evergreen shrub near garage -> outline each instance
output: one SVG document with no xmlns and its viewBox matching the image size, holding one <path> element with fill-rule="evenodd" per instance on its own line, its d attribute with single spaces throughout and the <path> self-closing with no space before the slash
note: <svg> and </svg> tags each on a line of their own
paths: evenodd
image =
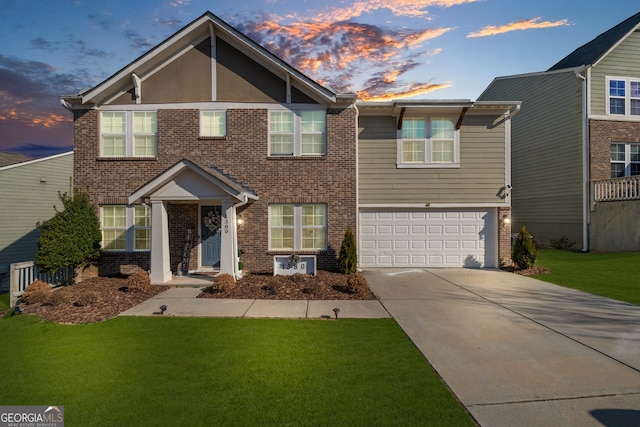
<svg viewBox="0 0 640 427">
<path fill-rule="evenodd" d="M 348 228 L 343 239 L 338 260 L 338 269 L 340 273 L 347 274 L 352 274 L 356 272 L 357 268 L 357 249 L 354 235 L 352 229 Z"/>
<path fill-rule="evenodd" d="M 519 269 L 528 269 L 533 267 L 536 262 L 538 254 L 531 234 L 527 231 L 525 226 L 523 226 L 514 243 L 512 249 L 512 261 L 516 264 Z"/>
</svg>

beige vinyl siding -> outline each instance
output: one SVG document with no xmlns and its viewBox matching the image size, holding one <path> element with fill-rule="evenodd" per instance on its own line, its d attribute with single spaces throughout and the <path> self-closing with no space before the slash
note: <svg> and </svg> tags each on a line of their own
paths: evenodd
<svg viewBox="0 0 640 427">
<path fill-rule="evenodd" d="M 73 168 L 73 153 L 61 155 L 41 160 L 31 161 L 26 163 L 0 168 L 0 236 L 0 272 L 10 263 L 33 260 L 37 247 L 38 232 L 35 226 L 37 222 L 47 220 L 55 214 L 54 205 L 61 208 L 58 192 L 69 192 Z M 0 287 L 6 287 L 8 281 L 4 280 Z"/>
<path fill-rule="evenodd" d="M 482 95 L 480 100 L 522 100 L 521 112 L 512 120 L 512 228 L 516 232 L 525 224 L 540 245 L 549 245 L 549 239 L 557 239 L 565 235 L 582 245 L 583 180 L 582 157 L 582 81 L 571 71 L 508 77 L 496 79 Z"/>
<path fill-rule="evenodd" d="M 640 78 L 640 32 L 634 32 L 598 63 L 591 71 L 591 114 L 598 115 L 607 115 L 607 95 L 606 78 L 611 76 L 614 77 L 631 77 Z"/>
<path fill-rule="evenodd" d="M 392 117 L 372 116 L 360 116 L 359 128 L 359 203 L 364 204 L 404 204 L 427 203 L 495 203 L 500 201 L 495 195 L 504 183 L 505 143 L 504 139 L 505 131 L 503 124 L 490 128 L 494 118 L 474 116 L 465 117 L 460 133 L 460 168 L 434 168 L 400 169 L 396 168 L 397 158 L 396 119 Z"/>
</svg>

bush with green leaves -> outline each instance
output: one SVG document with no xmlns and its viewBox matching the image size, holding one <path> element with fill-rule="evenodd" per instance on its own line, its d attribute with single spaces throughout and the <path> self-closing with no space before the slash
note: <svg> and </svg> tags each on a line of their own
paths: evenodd
<svg viewBox="0 0 640 427">
<path fill-rule="evenodd" d="M 521 269 L 528 269 L 534 266 L 538 256 L 531 234 L 527 231 L 525 226 L 523 226 L 514 243 L 512 249 L 512 261 Z"/>
<path fill-rule="evenodd" d="M 79 191 L 75 191 L 72 197 L 65 193 L 58 195 L 64 207 L 61 211 L 54 207 L 57 213 L 50 219 L 36 225 L 40 232 L 35 260 L 36 266 L 44 272 L 55 271 L 63 267 L 85 267 L 100 257 L 100 243 L 102 239 L 100 227 L 95 208 L 90 202 L 87 195 Z"/>
<path fill-rule="evenodd" d="M 354 235 L 352 230 L 349 227 L 345 233 L 338 259 L 338 264 L 337 264 L 339 272 L 346 274 L 352 274 L 356 272 L 357 268 L 357 248 Z"/>
<path fill-rule="evenodd" d="M 563 235 L 560 239 L 554 240 L 555 239 L 550 239 L 550 246 L 555 249 L 562 250 L 570 250 L 576 243 L 575 241 L 571 241 L 566 235 Z"/>
</svg>

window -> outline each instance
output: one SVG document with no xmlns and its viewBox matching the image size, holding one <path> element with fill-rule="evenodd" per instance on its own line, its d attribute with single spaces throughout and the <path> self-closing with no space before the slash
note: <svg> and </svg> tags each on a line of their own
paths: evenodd
<svg viewBox="0 0 640 427">
<path fill-rule="evenodd" d="M 151 211 L 149 207 L 143 206 L 101 206 L 102 245 L 103 251 L 149 251 L 151 247 Z"/>
<path fill-rule="evenodd" d="M 274 250 L 286 250 L 290 251 L 309 250 L 322 250 L 326 249 L 327 220 L 326 205 L 321 204 L 295 205 L 275 204 L 269 206 L 269 224 L 270 234 L 269 249 Z"/>
<path fill-rule="evenodd" d="M 282 110 L 284 111 L 270 111 L 269 116 L 269 151 L 271 156 L 291 156 L 322 155 L 326 155 L 326 112 L 317 110 L 308 110 L 296 112 Z"/>
<path fill-rule="evenodd" d="M 157 112 L 107 111 L 101 112 L 101 156 L 106 157 L 156 157 L 157 153 Z"/>
<path fill-rule="evenodd" d="M 607 88 L 608 114 L 613 115 L 640 116 L 640 80 L 621 78 L 607 78 Z"/>
<path fill-rule="evenodd" d="M 435 118 L 411 117 L 403 119 L 402 128 L 398 136 L 398 167 L 459 167 L 459 133 L 455 128 L 454 120 L 450 118 Z"/>
<path fill-rule="evenodd" d="M 613 143 L 611 146 L 611 177 L 614 178 L 620 177 L 640 175 L 640 144 Z"/>
<path fill-rule="evenodd" d="M 204 137 L 222 137 L 226 136 L 226 111 L 202 111 L 200 123 L 201 123 L 200 135 Z"/>
</svg>

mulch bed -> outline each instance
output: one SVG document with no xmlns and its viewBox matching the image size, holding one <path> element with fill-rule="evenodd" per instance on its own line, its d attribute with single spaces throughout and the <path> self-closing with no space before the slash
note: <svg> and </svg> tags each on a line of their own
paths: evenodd
<svg viewBox="0 0 640 427">
<path fill-rule="evenodd" d="M 259 299 L 284 300 L 300 300 L 304 299 L 317 300 L 370 300 L 376 298 L 367 286 L 355 292 L 350 291 L 347 285 L 348 275 L 323 271 L 318 271 L 316 276 L 298 274 L 291 276 L 274 276 L 270 273 L 249 274 L 238 281 L 233 289 L 227 290 L 221 290 L 213 286 L 207 289 L 197 297 L 201 298 Z"/>
<path fill-rule="evenodd" d="M 540 275 L 549 273 L 550 271 L 549 269 L 542 267 L 535 266 L 529 269 L 518 269 L 512 266 L 502 267 L 503 270 L 517 274 L 525 276 Z"/>
</svg>

